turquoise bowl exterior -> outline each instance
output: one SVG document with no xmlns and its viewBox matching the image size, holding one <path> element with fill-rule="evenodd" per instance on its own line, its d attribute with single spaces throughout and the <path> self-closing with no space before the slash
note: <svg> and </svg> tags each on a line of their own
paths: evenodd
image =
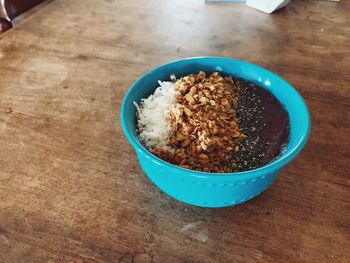
<svg viewBox="0 0 350 263">
<path fill-rule="evenodd" d="M 306 103 L 299 93 L 286 81 L 272 72 L 253 64 L 228 58 L 214 57 L 199 57 L 197 58 L 189 58 L 169 63 L 158 67 L 150 71 L 137 80 L 128 91 L 124 98 L 121 110 L 121 119 L 124 132 L 128 140 L 135 150 L 140 163 L 147 176 L 164 192 L 176 199 L 189 204 L 204 207 L 224 207 L 239 204 L 255 197 L 267 189 L 275 180 L 279 172 L 298 155 L 306 143 L 310 134 L 311 124 L 310 115 Z M 245 172 L 221 174 L 217 173 L 208 173 L 189 170 L 168 163 L 151 154 L 141 143 L 138 138 L 136 128 L 136 111 L 133 101 L 139 103 L 141 98 L 145 98 L 152 94 L 158 85 L 158 80 L 168 80 L 171 73 L 178 77 L 197 72 L 201 70 L 210 73 L 216 71 L 229 75 L 251 81 L 268 90 L 278 99 L 289 114 L 291 130 L 290 140 L 286 148 L 280 157 L 263 167 Z"/>
</svg>

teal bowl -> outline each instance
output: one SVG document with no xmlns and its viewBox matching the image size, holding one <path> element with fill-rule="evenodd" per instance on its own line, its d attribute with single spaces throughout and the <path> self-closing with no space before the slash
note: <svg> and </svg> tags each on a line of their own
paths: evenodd
<svg viewBox="0 0 350 263">
<path fill-rule="evenodd" d="M 267 189 L 275 180 L 279 172 L 298 155 L 306 143 L 310 133 L 311 125 L 310 115 L 306 103 L 299 93 L 286 81 L 272 72 L 253 64 L 233 59 L 217 57 L 200 57 L 196 58 L 189 58 L 169 63 L 158 67 L 150 71 L 137 80 L 128 91 L 124 98 L 121 110 L 121 119 L 124 132 L 128 140 L 135 150 L 140 163 L 147 176 L 164 192 L 176 199 L 189 204 L 204 207 L 223 207 L 235 205 L 242 203 L 255 197 Z M 189 170 L 171 164 L 160 159 L 147 150 L 139 140 L 136 128 L 136 111 L 133 101 L 139 103 L 141 98 L 145 98 L 152 94 L 158 85 L 158 80 L 168 80 L 170 75 L 174 74 L 178 77 L 187 75 L 191 73 L 196 73 L 201 70 L 210 73 L 216 71 L 239 78 L 251 81 L 272 93 L 280 102 L 289 114 L 290 120 L 290 141 L 281 156 L 272 162 L 260 168 L 244 172 L 222 174 L 218 173 L 208 173 Z"/>
</svg>

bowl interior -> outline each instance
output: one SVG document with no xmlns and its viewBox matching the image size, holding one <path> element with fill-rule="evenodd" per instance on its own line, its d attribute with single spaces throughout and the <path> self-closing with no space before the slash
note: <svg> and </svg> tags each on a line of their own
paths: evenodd
<svg viewBox="0 0 350 263">
<path fill-rule="evenodd" d="M 170 75 L 173 74 L 178 78 L 193 73 L 197 73 L 201 70 L 210 73 L 217 71 L 224 75 L 229 75 L 251 81 L 263 88 L 271 92 L 280 102 L 289 114 L 290 120 L 290 140 L 285 150 L 280 157 L 268 165 L 277 165 L 281 167 L 292 160 L 298 154 L 305 144 L 309 135 L 310 129 L 310 116 L 306 105 L 303 99 L 297 91 L 287 82 L 273 73 L 256 65 L 241 61 L 226 58 L 207 57 L 203 58 L 191 58 L 173 62 L 163 65 L 148 72 L 135 82 L 126 95 L 123 102 L 121 114 L 124 131 L 129 141 L 138 152 L 148 151 L 139 141 L 136 130 L 136 110 L 133 101 L 139 103 L 141 98 L 145 98 L 152 94 L 158 86 L 158 80 L 166 81 L 170 79 Z"/>
</svg>

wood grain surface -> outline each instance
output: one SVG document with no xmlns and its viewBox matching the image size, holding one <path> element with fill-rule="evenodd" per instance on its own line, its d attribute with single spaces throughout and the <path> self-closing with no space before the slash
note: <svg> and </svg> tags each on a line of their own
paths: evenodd
<svg viewBox="0 0 350 263">
<path fill-rule="evenodd" d="M 275 14 L 268 15 L 240 4 L 206 4 L 203 0 L 100 1 L 56 0 L 0 36 L 0 262 L 120 262 L 124 263 L 231 262 L 350 262 L 350 180 L 349 176 L 350 144 L 350 1 L 344 0 L 339 2 L 296 0 Z M 163 194 L 142 172 L 133 150 L 123 135 L 119 118 L 120 108 L 123 96 L 133 82 L 141 75 L 158 65 L 181 58 L 205 55 L 225 56 L 249 61 L 265 67 L 282 76 L 298 89 L 307 101 L 311 112 L 313 127 L 309 142 L 300 156 L 281 173 L 276 183 L 262 195 L 245 204 L 223 209 L 204 209 L 183 204 Z"/>
</svg>

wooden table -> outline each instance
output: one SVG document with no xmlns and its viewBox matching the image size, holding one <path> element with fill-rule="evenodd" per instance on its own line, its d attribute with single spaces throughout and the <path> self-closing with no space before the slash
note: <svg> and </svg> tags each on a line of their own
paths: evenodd
<svg viewBox="0 0 350 263">
<path fill-rule="evenodd" d="M 350 2 L 343 0 L 339 2 L 293 0 L 288 7 L 272 15 L 268 15 L 239 4 L 206 4 L 201 0 L 104 1 L 90 0 L 80 1 L 56 0 L 0 37 L 0 262 L 158 262 L 162 263 L 191 262 L 350 262 L 350 155 L 349 151 L 350 117 Z M 311 110 L 313 127 L 309 142 L 302 154 L 282 172 L 276 183 L 264 193 L 250 202 L 234 207 L 222 209 L 207 209 L 190 206 L 170 198 L 158 190 L 142 172 L 133 150 L 123 135 L 118 117 L 123 96 L 133 82 L 149 69 L 175 59 L 203 55 L 216 55 L 246 60 L 263 66 L 284 77 L 302 93 Z"/>
</svg>

